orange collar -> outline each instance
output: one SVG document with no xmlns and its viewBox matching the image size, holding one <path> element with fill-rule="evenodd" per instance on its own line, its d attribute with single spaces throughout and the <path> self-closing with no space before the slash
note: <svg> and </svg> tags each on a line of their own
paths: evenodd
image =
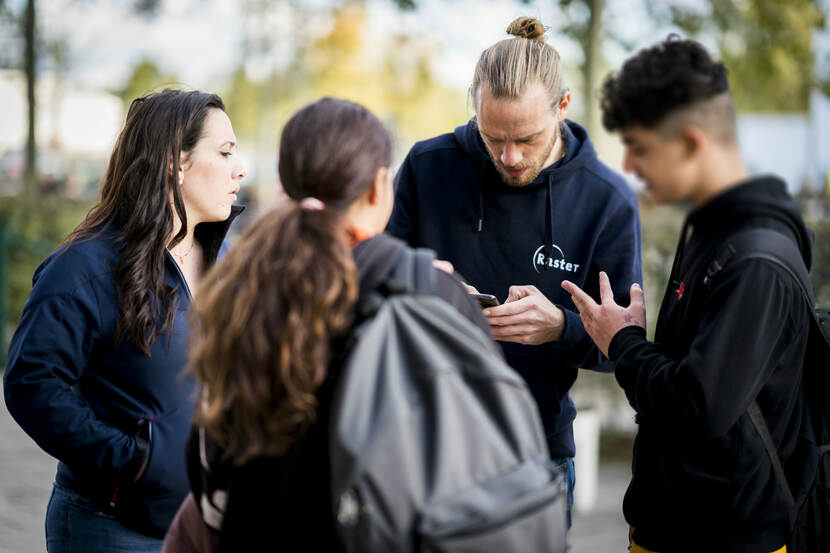
<svg viewBox="0 0 830 553">
<path fill-rule="evenodd" d="M 374 234 L 367 231 L 364 229 L 352 226 L 348 227 L 346 231 L 350 245 L 353 248 L 363 241 L 372 237 Z"/>
</svg>

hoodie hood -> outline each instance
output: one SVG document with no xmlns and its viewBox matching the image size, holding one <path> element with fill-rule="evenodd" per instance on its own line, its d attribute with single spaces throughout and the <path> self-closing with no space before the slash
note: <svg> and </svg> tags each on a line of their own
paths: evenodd
<svg viewBox="0 0 830 553">
<path fill-rule="evenodd" d="M 475 232 L 482 232 L 485 223 L 484 194 L 485 183 L 508 193 L 546 188 L 544 200 L 547 207 L 545 217 L 545 236 L 550 237 L 543 249 L 546 255 L 552 255 L 552 245 L 555 240 L 553 233 L 553 198 L 552 187 L 556 184 L 574 178 L 578 172 L 597 160 L 596 152 L 584 128 L 572 121 L 566 120 L 559 126 L 565 147 L 565 153 L 563 157 L 541 171 L 530 184 L 520 187 L 512 187 L 504 182 L 488 152 L 479 131 L 475 116 L 465 125 L 455 128 L 454 136 L 461 149 L 477 162 L 479 167 L 478 186 L 474 188 L 476 194 L 471 199 L 477 209 L 477 219 L 472 227 Z"/>
<path fill-rule="evenodd" d="M 687 225 L 694 227 L 696 233 L 705 234 L 725 235 L 740 227 L 756 224 L 751 221 L 767 220 L 773 225 L 788 230 L 795 237 L 802 256 L 808 269 L 811 267 L 813 234 L 805 225 L 798 205 L 787 191 L 785 183 L 779 178 L 771 175 L 765 175 L 752 178 L 728 190 L 689 214 Z M 759 222 L 756 226 L 770 226 Z"/>
</svg>

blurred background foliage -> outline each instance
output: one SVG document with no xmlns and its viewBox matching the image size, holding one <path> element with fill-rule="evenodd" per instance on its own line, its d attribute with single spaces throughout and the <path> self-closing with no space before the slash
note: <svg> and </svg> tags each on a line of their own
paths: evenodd
<svg viewBox="0 0 830 553">
<path fill-rule="evenodd" d="M 418 140 L 451 130 L 472 115 L 465 91 L 442 82 L 434 68 L 435 60 L 446 54 L 433 42 L 401 26 L 382 38 L 369 32 L 370 11 L 380 5 L 408 14 L 424 8 L 421 0 L 241 0 L 245 15 L 237 63 L 213 90 L 222 94 L 242 148 L 251 160 L 245 193 L 253 212 L 273 205 L 278 185 L 275 181 L 276 146 L 280 128 L 295 109 L 325 94 L 357 100 L 381 116 L 397 138 L 398 159 Z M 570 39 L 578 55 L 564 62 L 573 76 L 571 88 L 583 102 L 572 114 L 598 139 L 601 133 L 596 92 L 604 75 L 635 49 L 657 41 L 673 30 L 700 39 L 726 62 L 739 111 L 805 113 L 812 93 L 830 93 L 824 61 L 814 55 L 814 34 L 826 28 L 825 5 L 812 0 L 717 0 L 645 2 L 642 14 L 633 13 L 626 0 L 509 0 L 519 13 L 538 15 L 542 6 L 557 13 L 548 41 L 554 44 Z M 7 340 L 20 315 L 35 267 L 77 224 L 94 199 L 96 182 L 103 172 L 106 159 L 72 161 L 80 183 L 57 179 L 44 168 L 42 141 L 36 138 L 34 120 L 43 107 L 35 103 L 35 86 L 47 68 L 56 80 L 72 69 L 66 55 L 74 36 L 40 25 L 37 18 L 43 0 L 0 0 L 0 68 L 19 71 L 25 77 L 27 116 L 26 144 L 21 146 L 23 172 L 15 178 L 0 174 L 0 253 L 7 261 L 0 260 L 0 282 L 5 275 L 7 293 L 0 305 Z M 646 196 L 639 199 L 643 226 L 643 256 L 650 336 L 652 336 L 684 212 L 680 207 L 655 206 Z M 830 211 L 826 189 L 803 192 L 800 200 L 813 206 L 811 225 L 817 236 L 813 277 L 819 301 L 830 305 Z M 179 83 L 179 76 L 165 69 L 162 60 L 147 57 L 137 60 L 123 83 L 114 83 L 109 91 L 122 100 L 125 109 L 136 96 Z M 120 0 L 134 16 L 154 21 L 164 4 L 163 0 Z M 593 374 L 579 380 L 591 396 L 597 387 L 618 391 L 612 378 Z M 643 19 L 652 33 L 647 39 L 629 25 L 631 16 Z M 108 0 L 72 0 L 77 9 L 92 9 Z M 260 59 L 276 59 L 264 73 L 250 62 Z M 18 180 L 3 189 L 3 178 Z"/>
</svg>

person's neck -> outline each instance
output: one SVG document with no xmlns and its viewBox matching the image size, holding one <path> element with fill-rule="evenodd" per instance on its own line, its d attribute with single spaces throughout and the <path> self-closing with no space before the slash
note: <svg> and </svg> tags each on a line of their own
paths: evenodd
<svg viewBox="0 0 830 553">
<path fill-rule="evenodd" d="M 374 212 L 371 207 L 366 205 L 355 202 L 345 211 L 345 220 L 347 228 L 352 229 L 359 229 L 362 236 L 371 236 L 381 231 L 382 227 L 379 230 L 379 224 L 377 220 L 377 216 Z"/>
<path fill-rule="evenodd" d="M 728 190 L 737 186 L 748 179 L 749 173 L 737 149 L 731 149 L 713 156 L 701 172 L 702 184 L 698 189 L 699 193 L 692 199 L 692 203 L 695 208 L 699 208 Z"/>
<path fill-rule="evenodd" d="M 184 238 L 173 247 L 180 252 L 189 252 L 193 247 L 195 243 L 195 235 L 194 233 L 195 225 L 188 224 L 187 232 Z M 174 228 L 168 240 L 168 244 L 172 241 L 175 236 L 180 232 L 181 224 L 177 217 L 174 221 Z"/>
<path fill-rule="evenodd" d="M 564 156 L 566 152 L 566 148 L 562 130 L 560 125 L 554 145 L 542 169 L 546 169 L 554 164 Z"/>
</svg>

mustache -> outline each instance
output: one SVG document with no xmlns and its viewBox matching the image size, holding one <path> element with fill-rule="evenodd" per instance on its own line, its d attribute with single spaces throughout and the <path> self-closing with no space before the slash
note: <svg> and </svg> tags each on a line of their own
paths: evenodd
<svg viewBox="0 0 830 553">
<path fill-rule="evenodd" d="M 500 162 L 499 162 L 502 167 L 506 169 L 513 170 L 519 170 L 526 169 L 532 167 L 532 164 L 526 164 L 528 163 L 511 166 L 508 166 Z"/>
</svg>

